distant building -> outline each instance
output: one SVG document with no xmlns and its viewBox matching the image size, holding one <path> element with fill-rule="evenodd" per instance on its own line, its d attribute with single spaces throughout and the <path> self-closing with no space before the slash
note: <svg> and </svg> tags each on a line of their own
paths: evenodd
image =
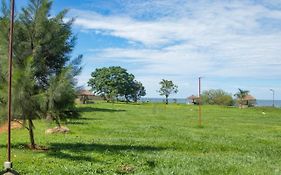
<svg viewBox="0 0 281 175">
<path fill-rule="evenodd" d="M 77 92 L 77 96 L 80 102 L 80 103 L 85 104 L 86 104 L 90 101 L 88 100 L 104 100 L 104 98 L 100 96 L 98 96 L 94 94 L 90 91 L 88 90 L 83 90 L 85 89 L 81 90 Z"/>
<path fill-rule="evenodd" d="M 251 107 L 256 105 L 256 98 L 251 95 L 246 95 L 246 96 L 242 98 L 242 103 L 241 101 L 242 107 Z"/>
<path fill-rule="evenodd" d="M 78 96 L 93 96 L 94 94 L 88 90 L 85 90 L 83 89 L 78 91 Z"/>
<path fill-rule="evenodd" d="M 192 95 L 188 97 L 187 96 L 187 101 L 190 103 L 194 104 L 198 104 L 199 98 L 198 96 Z"/>
</svg>

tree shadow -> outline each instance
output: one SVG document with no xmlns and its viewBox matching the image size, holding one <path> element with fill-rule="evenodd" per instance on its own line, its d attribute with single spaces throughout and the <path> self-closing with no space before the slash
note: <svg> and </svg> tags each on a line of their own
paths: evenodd
<svg viewBox="0 0 281 175">
<path fill-rule="evenodd" d="M 87 121 L 98 120 L 103 120 L 100 118 L 90 118 L 82 117 L 77 120 Z"/>
<path fill-rule="evenodd" d="M 110 113 L 117 112 L 124 112 L 127 110 L 119 109 L 114 109 L 102 108 L 88 107 L 79 107 L 79 112 L 112 112 Z"/>
<path fill-rule="evenodd" d="M 83 125 L 88 124 L 88 123 L 75 120 L 76 121 L 69 121 L 65 124 L 70 125 Z"/>
<path fill-rule="evenodd" d="M 98 153 L 123 154 L 124 151 L 145 152 L 159 151 L 167 149 L 168 148 L 162 147 L 158 147 L 143 145 L 122 145 L 116 144 L 112 145 L 108 144 L 90 143 L 50 143 L 49 146 L 45 147 L 46 149 L 42 150 L 36 149 L 37 150 L 32 150 L 29 148 L 27 143 L 16 143 L 18 144 L 13 144 L 11 145 L 12 149 L 24 150 L 28 150 L 37 152 L 38 154 L 42 154 L 42 153 L 48 156 L 57 158 L 62 159 L 67 159 L 73 161 L 87 161 L 96 162 L 101 160 L 96 160 L 93 156 L 89 156 L 89 153 Z M 6 145 L 2 144 L 0 144 L 0 148 L 6 148 Z"/>
<path fill-rule="evenodd" d="M 97 161 L 92 157 L 88 156 L 88 154 L 93 152 L 104 153 L 120 154 L 124 154 L 121 152 L 126 151 L 132 151 L 143 152 L 158 151 L 166 149 L 167 148 L 162 147 L 158 147 L 139 145 L 111 145 L 107 144 L 87 143 L 89 144 L 83 143 L 51 143 L 49 149 L 49 151 L 45 152 L 48 156 L 54 157 L 62 159 L 66 159 L 78 161 Z"/>
<path fill-rule="evenodd" d="M 82 125 L 89 124 L 86 122 L 90 121 L 94 121 L 103 120 L 99 118 L 89 118 L 81 117 L 83 118 L 78 118 L 74 120 L 68 121 L 65 123 L 68 125 Z"/>
<path fill-rule="evenodd" d="M 62 151 L 64 150 L 51 150 L 47 152 L 44 153 L 48 155 L 46 156 L 49 156 L 61 159 L 67 159 L 73 161 L 82 161 L 93 162 L 97 162 L 97 160 L 96 160 L 92 157 L 85 155 L 81 155 L 81 154 L 79 155 L 71 153 L 66 153 Z"/>
<path fill-rule="evenodd" d="M 113 109 L 103 108 L 87 107 L 79 107 L 79 112 L 106 112 L 110 113 L 117 112 L 124 112 L 127 110 L 119 109 Z M 73 118 L 74 120 L 66 122 L 66 124 L 71 124 L 69 125 L 74 124 L 72 125 L 78 124 L 80 125 L 87 124 L 86 121 L 101 120 L 102 120 L 101 118 L 85 117 L 76 117 L 78 118 Z"/>
</svg>

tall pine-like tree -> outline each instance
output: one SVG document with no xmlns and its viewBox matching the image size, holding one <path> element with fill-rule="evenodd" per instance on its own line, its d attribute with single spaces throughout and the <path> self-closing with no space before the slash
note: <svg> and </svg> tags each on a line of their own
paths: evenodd
<svg viewBox="0 0 281 175">
<path fill-rule="evenodd" d="M 71 53 L 75 44 L 76 39 L 71 30 L 72 20 L 65 22 L 66 9 L 56 15 L 51 17 L 50 12 L 53 1 L 47 0 L 30 0 L 27 6 L 20 11 L 15 20 L 14 45 L 14 63 L 13 94 L 14 116 L 23 119 L 25 124 L 27 120 L 30 137 L 31 147 L 35 149 L 35 142 L 33 130 L 33 119 L 40 117 L 44 117 L 49 112 L 57 113 L 55 119 L 61 116 L 63 112 L 68 110 L 73 106 L 75 95 L 75 77 L 81 70 L 80 64 L 82 57 L 81 55 L 71 61 Z M 7 68 L 7 46 L 9 26 L 9 10 L 4 0 L 2 2 L 2 12 L 0 18 L 0 23 L 1 27 L 0 34 L 0 56 L 3 57 L 0 61 L 0 91 L 5 91 L 7 82 Z M 5 106 L 6 99 L 1 92 L 0 101 L 1 107 Z M 56 95 L 50 96 L 52 89 Z M 67 91 L 60 90 L 65 87 Z M 57 86 L 55 90 L 53 86 Z M 57 98 L 60 96 L 64 98 Z"/>
</svg>

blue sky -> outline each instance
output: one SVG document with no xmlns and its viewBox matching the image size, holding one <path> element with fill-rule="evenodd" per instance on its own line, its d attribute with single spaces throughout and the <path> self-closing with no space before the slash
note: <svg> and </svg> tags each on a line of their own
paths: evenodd
<svg viewBox="0 0 281 175">
<path fill-rule="evenodd" d="M 250 90 L 251 94 L 260 99 L 271 99 L 272 94 L 268 89 L 275 88 L 277 100 L 281 98 L 281 0 L 226 0 L 222 1 L 204 0 L 102 0 L 54 0 L 53 14 L 65 8 L 69 8 L 68 18 L 72 17 L 76 18 L 73 28 L 78 37 L 77 45 L 73 55 L 84 54 L 83 62 L 84 68 L 82 73 L 79 77 L 79 84 L 86 86 L 92 71 L 99 67 L 116 66 L 122 66 L 135 75 L 137 80 L 141 81 L 146 88 L 148 97 L 159 97 L 157 92 L 161 79 L 173 80 L 179 87 L 179 93 L 171 97 L 186 97 L 192 94 L 197 94 L 197 82 L 199 76 L 203 76 L 202 85 L 203 90 L 214 88 L 223 89 L 234 94 L 238 88 Z M 27 1 L 19 1 L 19 7 Z"/>
</svg>

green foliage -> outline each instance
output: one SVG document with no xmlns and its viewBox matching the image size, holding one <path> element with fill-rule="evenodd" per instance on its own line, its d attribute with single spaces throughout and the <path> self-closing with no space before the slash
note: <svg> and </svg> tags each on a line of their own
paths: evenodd
<svg viewBox="0 0 281 175">
<path fill-rule="evenodd" d="M 74 110 L 75 90 L 76 81 L 75 78 L 81 71 L 80 63 L 82 59 L 82 54 L 75 59 L 71 60 L 70 54 L 75 44 L 76 37 L 72 34 L 71 27 L 73 20 L 65 22 L 65 16 L 68 10 L 64 10 L 56 15 L 52 16 L 50 14 L 52 4 L 52 0 L 30 0 L 26 6 L 18 14 L 15 19 L 13 65 L 14 72 L 13 81 L 13 107 L 14 117 L 20 118 L 28 121 L 31 144 L 33 148 L 35 146 L 33 130 L 34 125 L 32 120 L 39 117 L 46 117 L 46 114 L 51 114 L 59 125 L 59 120 L 73 115 Z M 9 29 L 9 11 L 4 0 L 2 0 L 2 12 L 0 18 L 0 70 L 0 92 L 1 116 L 5 116 L 6 111 L 4 110 L 7 102 L 7 60 L 1 57 L 7 58 L 8 33 Z"/>
<path fill-rule="evenodd" d="M 0 19 L 7 18 L 9 17 L 10 13 L 10 12 L 9 8 L 8 8 L 5 0 L 1 0 L 1 6 Z"/>
<path fill-rule="evenodd" d="M 33 58 L 32 57 L 28 57 L 20 66 L 15 67 L 13 77 L 12 88 L 13 96 L 12 94 L 13 117 L 22 119 L 24 121 L 24 125 L 28 120 L 28 131 L 29 129 L 31 147 L 35 149 L 35 142 L 33 129 L 34 127 L 33 122 L 32 120 L 36 118 L 41 116 L 40 114 L 41 110 L 40 107 L 41 95 L 36 89 L 36 83 L 34 77 L 34 72 L 32 66 L 33 62 Z"/>
<path fill-rule="evenodd" d="M 174 84 L 171 80 L 169 80 L 161 79 L 163 80 L 159 83 L 161 87 L 160 88 L 159 92 L 161 96 L 165 96 L 166 100 L 166 104 L 168 104 L 168 97 L 173 93 L 177 93 L 178 91 L 178 86 Z"/>
<path fill-rule="evenodd" d="M 46 135 L 44 130 L 50 126 L 40 119 L 33 122 L 37 126 L 35 133 L 38 137 L 38 144 L 47 146 L 49 151 L 33 151 L 26 148 L 25 144 L 28 136 L 24 130 L 13 130 L 12 137 L 13 142 L 12 151 L 13 168 L 25 175 L 36 175 L 65 174 L 69 175 L 86 174 L 97 174 L 108 175 L 122 173 L 145 175 L 168 175 L 175 174 L 208 175 L 227 174 L 234 175 L 241 174 L 245 175 L 256 174 L 279 174 L 281 163 L 280 149 L 281 145 L 280 138 L 281 109 L 265 108 L 249 108 L 242 111 L 237 108 L 205 105 L 202 109 L 203 128 L 197 128 L 197 106 L 178 104 L 165 105 L 152 103 L 135 105 L 131 104 L 119 104 L 98 103 L 82 105 L 79 108 L 83 117 L 75 119 L 71 119 L 67 127 L 71 129 L 71 133 L 64 135 L 58 134 Z M 1 133 L 0 141 L 2 145 L 0 149 L 0 154 L 5 155 L 6 151 L 5 145 L 6 139 L 6 133 Z M 7 161 L 4 155 L 0 157 L 0 162 Z"/>
<path fill-rule="evenodd" d="M 2 123 L 4 119 L 5 119 L 7 115 L 5 114 L 7 113 L 6 109 L 8 89 L 7 88 L 7 79 L 8 71 L 7 73 L 8 63 L 8 39 L 9 19 L 9 11 L 4 0 L 2 0 L 0 18 L 0 65 L 0 123 Z"/>
<path fill-rule="evenodd" d="M 144 87 L 141 82 L 134 80 L 136 81 L 133 81 L 131 85 L 129 91 L 128 89 L 129 93 L 129 96 L 127 97 L 131 99 L 135 102 L 138 102 L 136 101 L 140 100 L 141 96 L 145 96 L 146 95 L 146 91 Z"/>
<path fill-rule="evenodd" d="M 249 96 L 249 91 L 247 90 L 243 90 L 239 88 L 238 87 L 238 92 L 233 95 L 237 97 L 237 99 L 241 100 L 247 96 L 248 94 Z"/>
<path fill-rule="evenodd" d="M 38 93 L 37 93 L 35 88 L 36 84 L 34 78 L 34 73 L 32 67 L 33 58 L 32 57 L 28 57 L 20 67 L 16 67 L 13 72 L 13 83 L 12 81 L 13 87 L 13 91 L 12 89 L 13 95 L 13 100 L 12 98 L 13 106 L 13 113 L 14 117 L 23 118 L 24 120 L 28 118 L 32 118 L 32 119 L 36 118 L 37 113 L 38 109 L 38 101 L 37 97 Z"/>
<path fill-rule="evenodd" d="M 55 120 L 58 125 L 59 127 L 60 125 L 60 120 L 65 120 L 65 119 L 70 117 L 76 115 L 75 102 L 76 96 L 75 85 L 73 82 L 73 78 L 71 74 L 71 69 L 69 68 L 61 71 L 60 75 L 55 76 L 50 79 L 49 87 L 46 92 L 46 111 L 47 115 L 49 115 Z"/>
<path fill-rule="evenodd" d="M 204 91 L 203 92 L 201 96 L 203 103 L 204 104 L 217 105 L 221 105 L 230 106 L 234 105 L 234 101 L 231 94 L 224 91 L 220 89 L 213 89 Z"/>
<path fill-rule="evenodd" d="M 126 101 L 132 100 L 137 101 L 140 97 L 146 95 L 145 90 L 143 86 L 140 82 L 134 80 L 134 75 L 127 72 L 127 70 L 119 66 L 111 66 L 113 67 L 104 68 L 100 68 L 96 69 L 91 75 L 93 77 L 89 80 L 88 85 L 91 86 L 91 87 L 94 92 L 99 94 L 105 96 L 108 101 L 111 100 L 111 101 L 118 98 L 118 97 L 122 97 L 126 99 Z"/>
<path fill-rule="evenodd" d="M 21 12 L 17 21 L 18 25 L 18 28 L 16 28 L 15 37 L 18 44 L 15 48 L 15 52 L 18 55 L 16 60 L 19 65 L 26 57 L 31 55 L 34 59 L 34 70 L 38 85 L 44 88 L 48 87 L 48 78 L 54 74 L 59 74 L 66 64 L 70 59 L 70 54 L 73 49 L 75 43 L 76 37 L 72 35 L 71 27 L 73 20 L 66 22 L 63 21 L 67 11 L 65 10 L 53 17 L 51 17 L 50 12 L 52 4 L 52 1 L 46 0 L 31 0 L 27 7 L 22 9 L 22 14 Z"/>
</svg>

